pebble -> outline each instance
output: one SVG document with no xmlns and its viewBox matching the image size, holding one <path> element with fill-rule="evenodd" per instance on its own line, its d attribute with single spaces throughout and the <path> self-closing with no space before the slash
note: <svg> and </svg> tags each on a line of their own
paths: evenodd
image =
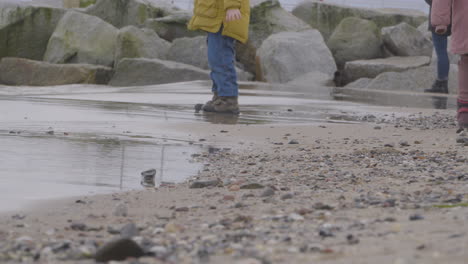
<svg viewBox="0 0 468 264">
<path fill-rule="evenodd" d="M 119 261 L 125 260 L 130 257 L 138 258 L 144 255 L 144 251 L 137 243 L 132 240 L 128 238 L 121 238 L 107 243 L 103 246 L 97 250 L 96 255 L 95 253 L 94 259 L 99 262 L 106 262 L 114 260 Z"/>
<path fill-rule="evenodd" d="M 241 184 L 240 189 L 261 189 L 265 187 L 264 185 L 257 183 L 250 183 L 242 185 Z"/>
<path fill-rule="evenodd" d="M 281 200 L 284 200 L 291 199 L 295 196 L 291 193 L 287 193 L 282 195 L 281 196 Z"/>
<path fill-rule="evenodd" d="M 222 185 L 222 182 L 218 179 L 214 180 L 200 181 L 197 181 L 193 182 L 190 186 L 190 188 L 194 189 L 199 188 L 216 187 L 218 187 Z"/>
<path fill-rule="evenodd" d="M 423 220 L 424 218 L 423 216 L 418 214 L 413 214 L 415 215 L 410 215 L 409 219 L 410 221 L 414 221 Z"/>
<path fill-rule="evenodd" d="M 260 196 L 261 197 L 267 197 L 275 195 L 275 190 L 269 187 L 267 187 Z"/>
<path fill-rule="evenodd" d="M 122 227 L 122 228 L 120 231 L 120 236 L 123 238 L 131 238 L 139 235 L 139 231 L 137 227 L 134 223 L 129 223 Z"/>
<path fill-rule="evenodd" d="M 119 217 L 126 217 L 128 214 L 128 208 L 126 204 L 124 203 L 120 203 L 116 205 L 113 211 L 113 215 Z"/>
</svg>

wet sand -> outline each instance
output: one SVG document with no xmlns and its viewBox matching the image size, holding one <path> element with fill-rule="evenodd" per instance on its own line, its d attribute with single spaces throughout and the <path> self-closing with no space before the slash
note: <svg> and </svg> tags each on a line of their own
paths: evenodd
<svg viewBox="0 0 468 264">
<path fill-rule="evenodd" d="M 199 173 L 187 182 L 179 184 L 164 184 L 158 188 L 105 195 L 83 195 L 40 204 L 28 209 L 4 214 L 0 217 L 1 225 L 0 259 L 4 262 L 16 259 L 26 261 L 38 256 L 43 263 L 92 263 L 89 257 L 104 244 L 118 237 L 122 226 L 133 222 L 139 230 L 133 237 L 151 256 L 140 258 L 138 263 L 405 263 L 466 263 L 468 239 L 467 181 L 468 177 L 468 148 L 456 142 L 454 111 L 392 107 L 362 106 L 362 109 L 344 111 L 342 119 L 353 120 L 346 122 L 294 122 L 221 124 L 230 118 L 221 117 L 222 122 L 176 122 L 164 124 L 164 129 L 176 137 L 207 146 L 192 156 L 192 161 L 204 164 Z M 204 188 L 192 188 L 194 183 L 217 179 L 216 185 Z M 278 112 L 294 114 L 296 106 L 292 104 L 290 112 L 281 105 Z"/>
</svg>

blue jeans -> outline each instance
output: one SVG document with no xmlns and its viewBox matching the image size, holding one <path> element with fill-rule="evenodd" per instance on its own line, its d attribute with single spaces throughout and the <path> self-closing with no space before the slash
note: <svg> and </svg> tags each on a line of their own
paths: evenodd
<svg viewBox="0 0 468 264">
<path fill-rule="evenodd" d="M 212 91 L 218 93 L 218 96 L 238 96 L 238 92 L 237 75 L 235 67 L 235 51 L 234 47 L 235 41 L 233 38 L 221 35 L 222 27 L 217 33 L 212 33 L 208 32 L 207 42 L 208 44 L 208 60 L 211 71 L 210 75 L 213 83 Z"/>
<path fill-rule="evenodd" d="M 448 42 L 448 38 L 447 36 L 443 36 L 435 33 L 432 33 L 433 42 L 434 46 L 437 56 L 437 79 L 440 80 L 447 80 L 449 76 L 450 64 L 447 50 Z"/>
</svg>

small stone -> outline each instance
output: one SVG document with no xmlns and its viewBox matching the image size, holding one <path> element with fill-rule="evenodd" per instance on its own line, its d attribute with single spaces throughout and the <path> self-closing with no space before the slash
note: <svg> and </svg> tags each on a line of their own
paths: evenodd
<svg viewBox="0 0 468 264">
<path fill-rule="evenodd" d="M 288 144 L 299 144 L 299 142 L 298 141 L 293 139 L 294 140 L 290 140 Z"/>
<path fill-rule="evenodd" d="M 123 238 L 131 238 L 139 235 L 139 231 L 137 227 L 134 223 L 127 223 L 120 231 L 120 236 Z"/>
<path fill-rule="evenodd" d="M 399 144 L 400 146 L 405 147 L 410 146 L 410 144 L 406 141 L 400 141 Z"/>
<path fill-rule="evenodd" d="M 196 113 L 200 112 L 201 108 L 202 110 L 203 104 L 195 104 L 194 108 Z"/>
<path fill-rule="evenodd" d="M 414 221 L 423 220 L 424 218 L 423 216 L 418 214 L 413 214 L 415 215 L 410 215 L 409 219 L 410 221 Z"/>
<path fill-rule="evenodd" d="M 332 210 L 335 208 L 329 205 L 325 204 L 324 204 L 320 202 L 316 203 L 313 207 L 314 209 L 319 210 Z"/>
<path fill-rule="evenodd" d="M 119 261 L 125 260 L 131 257 L 138 258 L 144 255 L 144 251 L 137 243 L 132 240 L 128 238 L 122 238 L 111 242 L 107 243 L 102 247 L 98 249 L 94 257 L 97 262 L 106 262 L 114 260 Z"/>
<path fill-rule="evenodd" d="M 165 227 L 165 231 L 168 233 L 176 233 L 183 232 L 184 230 L 183 226 L 177 224 L 173 222 L 168 222 Z"/>
<path fill-rule="evenodd" d="M 240 186 L 236 184 L 235 185 L 231 185 L 228 189 L 230 191 L 239 191 L 240 190 Z"/>
<path fill-rule="evenodd" d="M 348 234 L 346 238 L 347 238 L 347 243 L 351 245 L 354 245 L 359 243 L 361 241 L 353 235 L 352 234 Z"/>
<path fill-rule="evenodd" d="M 82 223 L 72 223 L 70 227 L 72 230 L 79 231 L 86 231 L 87 229 L 87 228 L 86 224 Z"/>
<path fill-rule="evenodd" d="M 119 203 L 119 205 L 118 203 L 114 209 L 113 214 L 113 215 L 119 217 L 126 217 L 128 214 L 128 208 L 126 204 L 124 203 Z"/>
<path fill-rule="evenodd" d="M 175 211 L 178 212 L 188 212 L 189 210 L 189 208 L 187 207 L 178 207 L 180 208 L 176 208 Z"/>
<path fill-rule="evenodd" d="M 196 181 L 191 184 L 189 188 L 202 188 L 213 187 L 217 187 L 222 185 L 222 182 L 218 179 L 214 180 L 202 181 Z"/>
<path fill-rule="evenodd" d="M 375 126 L 374 129 L 376 130 L 380 130 L 383 128 L 380 126 Z"/>
<path fill-rule="evenodd" d="M 275 190 L 269 187 L 267 188 L 266 188 L 260 196 L 261 197 L 266 197 L 273 196 L 275 194 Z"/>
<path fill-rule="evenodd" d="M 386 147 L 394 148 L 395 145 L 392 143 L 387 143 L 383 146 Z"/>
<path fill-rule="evenodd" d="M 293 214 L 288 215 L 287 219 L 291 221 L 303 221 L 304 219 L 304 217 L 296 213 L 291 213 Z"/>
<path fill-rule="evenodd" d="M 245 184 L 241 186 L 240 185 L 240 189 L 261 189 L 265 187 L 265 186 L 262 185 L 258 183 L 248 183 L 250 184 Z"/>
<path fill-rule="evenodd" d="M 234 201 L 235 200 L 235 196 L 231 195 L 225 195 L 223 198 L 224 201 Z"/>
<path fill-rule="evenodd" d="M 291 199 L 295 196 L 291 193 L 286 193 L 288 194 L 284 194 L 281 196 L 281 200 L 284 200 Z"/>
</svg>

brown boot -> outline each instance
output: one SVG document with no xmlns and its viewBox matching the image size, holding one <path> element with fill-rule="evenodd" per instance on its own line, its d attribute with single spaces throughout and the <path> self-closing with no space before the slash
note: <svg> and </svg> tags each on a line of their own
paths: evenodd
<svg viewBox="0 0 468 264">
<path fill-rule="evenodd" d="M 220 96 L 214 101 L 213 101 L 211 105 L 205 105 L 203 106 L 203 110 L 207 112 L 228 113 L 235 114 L 239 114 L 238 97 L 236 96 Z"/>
<path fill-rule="evenodd" d="M 207 101 L 202 107 L 203 111 L 207 111 L 209 110 L 213 108 L 213 102 L 217 100 L 219 98 L 217 92 L 213 92 L 213 96 L 211 100 Z M 207 108 L 208 110 L 206 110 Z"/>
</svg>

